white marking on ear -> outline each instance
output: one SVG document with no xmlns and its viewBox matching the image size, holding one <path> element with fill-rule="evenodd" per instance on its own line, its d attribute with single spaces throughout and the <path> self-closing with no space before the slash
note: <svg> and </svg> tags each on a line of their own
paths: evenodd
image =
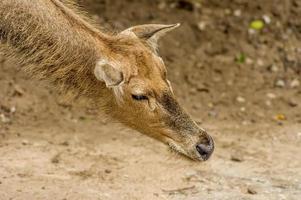
<svg viewBox="0 0 301 200">
<path fill-rule="evenodd" d="M 117 68 L 115 64 L 107 62 L 107 61 L 103 59 L 98 61 L 97 62 L 94 70 L 94 74 L 97 79 L 105 83 L 107 88 L 111 88 L 112 89 L 118 103 L 122 102 L 123 98 L 122 100 L 123 93 L 124 94 L 122 85 L 124 84 L 124 76 L 120 69 Z"/>
<path fill-rule="evenodd" d="M 117 86 L 123 83 L 124 79 L 123 74 L 115 65 L 111 64 L 104 60 L 99 60 L 96 64 L 94 71 L 94 74 L 98 80 L 105 82 L 106 86 L 108 87 L 112 87 Z"/>
</svg>

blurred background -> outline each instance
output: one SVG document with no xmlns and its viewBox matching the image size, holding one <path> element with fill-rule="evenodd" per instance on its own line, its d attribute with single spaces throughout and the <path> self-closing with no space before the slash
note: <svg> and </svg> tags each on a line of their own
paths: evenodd
<svg viewBox="0 0 301 200">
<path fill-rule="evenodd" d="M 46 83 L 32 80 L 12 61 L 0 56 L 0 199 L 145 199 L 261 199 L 281 199 L 296 200 L 301 198 L 301 111 L 301 0 L 222 0 L 78 0 L 77 3 L 103 28 L 117 33 L 133 25 L 149 23 L 181 23 L 181 27 L 166 36 L 160 43 L 160 54 L 167 64 L 169 78 L 181 104 L 201 126 L 206 128 L 216 141 L 216 151 L 207 163 L 194 163 L 169 151 L 165 145 L 111 121 L 97 111 L 88 107 L 84 102 L 71 102 L 64 99 Z"/>
</svg>

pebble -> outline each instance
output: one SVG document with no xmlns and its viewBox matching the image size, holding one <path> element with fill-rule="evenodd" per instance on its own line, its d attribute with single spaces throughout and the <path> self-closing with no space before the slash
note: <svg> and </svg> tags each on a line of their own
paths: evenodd
<svg viewBox="0 0 301 200">
<path fill-rule="evenodd" d="M 255 62 L 251 59 L 249 58 L 248 58 L 246 58 L 246 64 L 251 65 Z"/>
<path fill-rule="evenodd" d="M 215 111 L 209 111 L 208 114 L 211 118 L 212 117 L 216 118 L 218 115 L 219 114 Z"/>
<path fill-rule="evenodd" d="M 19 96 L 23 96 L 25 92 L 19 85 L 14 85 L 14 91 L 15 95 Z"/>
<path fill-rule="evenodd" d="M 16 111 L 16 107 L 14 106 L 10 108 L 10 113 L 15 113 Z"/>
<path fill-rule="evenodd" d="M 275 86 L 280 88 L 284 88 L 285 86 L 286 85 L 284 80 L 280 79 L 279 79 L 275 82 Z"/>
<path fill-rule="evenodd" d="M 23 140 L 22 143 L 22 145 L 29 145 L 30 144 L 28 140 Z"/>
<path fill-rule="evenodd" d="M 300 86 L 300 81 L 298 79 L 294 79 L 290 84 L 291 89 L 292 88 L 296 88 Z"/>
<path fill-rule="evenodd" d="M 204 31 L 205 30 L 207 25 L 206 22 L 202 21 L 198 23 L 197 26 L 200 31 Z"/>
<path fill-rule="evenodd" d="M 247 192 L 250 194 L 254 194 L 252 195 L 257 194 L 257 192 L 254 188 L 250 187 L 247 189 Z"/>
<path fill-rule="evenodd" d="M 247 120 L 244 120 L 242 123 L 243 126 L 246 126 L 251 124 L 251 122 Z"/>
<path fill-rule="evenodd" d="M 236 154 L 232 155 L 231 156 L 231 161 L 237 162 L 241 162 L 245 160 L 243 159 L 242 155 Z"/>
<path fill-rule="evenodd" d="M 264 64 L 263 60 L 259 59 L 257 61 L 257 65 L 261 67 L 265 65 Z"/>
<path fill-rule="evenodd" d="M 288 105 L 292 107 L 297 107 L 298 105 L 297 101 L 293 100 L 295 99 L 291 99 L 288 101 Z"/>
<path fill-rule="evenodd" d="M 265 102 L 266 106 L 271 107 L 272 106 L 272 102 L 269 100 L 268 100 Z"/>
<path fill-rule="evenodd" d="M 241 10 L 237 9 L 239 10 L 235 10 L 234 12 L 234 16 L 239 17 L 241 16 Z"/>
<path fill-rule="evenodd" d="M 208 107 L 211 108 L 215 107 L 214 106 L 214 105 L 211 101 L 209 104 L 208 102 Z"/>
<path fill-rule="evenodd" d="M 256 30 L 252 29 L 248 29 L 249 36 L 250 35 L 254 35 L 256 32 Z"/>
<path fill-rule="evenodd" d="M 267 97 L 271 99 L 275 99 L 277 96 L 273 93 L 267 93 Z"/>
<path fill-rule="evenodd" d="M 266 24 L 270 24 L 271 22 L 271 18 L 267 15 L 263 15 L 263 17 L 262 17 L 264 21 Z"/>
<path fill-rule="evenodd" d="M 240 96 L 239 95 L 236 99 L 237 102 L 241 103 L 245 103 L 246 102 L 245 98 L 244 98 Z"/>
<path fill-rule="evenodd" d="M 11 122 L 11 120 L 3 114 L 0 114 L 0 116 L 1 122 L 6 124 L 7 123 Z"/>
<path fill-rule="evenodd" d="M 271 72 L 278 72 L 279 70 L 277 66 L 276 65 L 272 65 L 270 69 Z"/>
</svg>

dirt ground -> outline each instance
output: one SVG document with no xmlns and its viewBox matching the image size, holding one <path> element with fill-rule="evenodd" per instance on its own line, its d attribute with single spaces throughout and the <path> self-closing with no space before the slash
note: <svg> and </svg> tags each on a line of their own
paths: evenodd
<svg viewBox="0 0 301 200">
<path fill-rule="evenodd" d="M 104 200 L 108 199 L 151 200 L 162 199 L 183 200 L 242 200 L 254 199 L 263 200 L 301 200 L 301 55 L 301 0 L 271 0 L 267 1 L 253 0 L 206 0 L 197 2 L 181 0 L 79 0 L 80 5 L 99 23 L 106 28 L 117 31 L 133 25 L 147 23 L 181 23 L 182 27 L 169 35 L 162 41 L 160 51 L 168 67 L 169 76 L 179 100 L 183 106 L 201 126 L 206 128 L 215 140 L 216 150 L 211 159 L 204 163 L 193 162 L 173 153 L 164 145 L 108 119 L 101 112 L 90 108 L 83 102 L 66 102 L 49 84 L 30 79 L 13 61 L 0 57 L 0 200 Z M 250 23 L 257 19 L 265 21 L 264 29 L 260 30 L 250 29 Z"/>
</svg>

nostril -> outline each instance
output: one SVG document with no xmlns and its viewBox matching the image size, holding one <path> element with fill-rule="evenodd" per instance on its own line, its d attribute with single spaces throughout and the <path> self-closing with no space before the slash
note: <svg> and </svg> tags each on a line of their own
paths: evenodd
<svg viewBox="0 0 301 200">
<path fill-rule="evenodd" d="M 214 144 L 213 140 L 209 135 L 208 138 L 208 143 L 206 144 L 200 144 L 196 145 L 196 149 L 198 153 L 199 153 L 203 160 L 208 160 L 212 153 L 214 149 Z"/>
<path fill-rule="evenodd" d="M 208 146 L 203 144 L 200 144 L 196 146 L 196 148 L 199 153 L 202 157 L 207 157 L 207 156 L 210 152 L 210 150 Z"/>
</svg>

